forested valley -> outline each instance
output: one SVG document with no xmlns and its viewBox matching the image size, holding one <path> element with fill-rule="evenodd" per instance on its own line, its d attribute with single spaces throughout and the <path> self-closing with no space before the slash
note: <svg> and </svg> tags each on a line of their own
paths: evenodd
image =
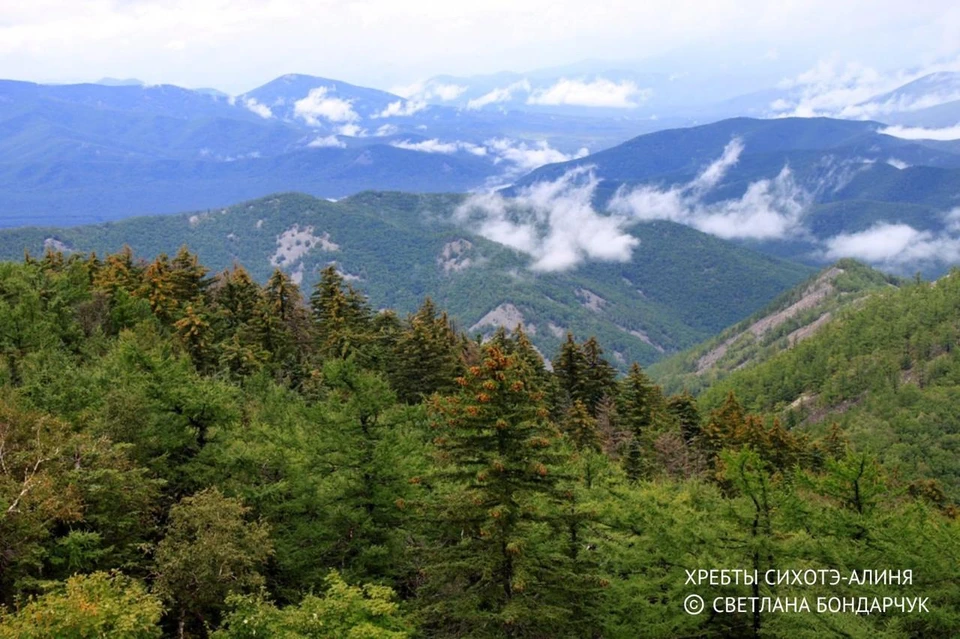
<svg viewBox="0 0 960 639">
<path fill-rule="evenodd" d="M 107 256 L 53 252 L 0 266 L 0 638 L 156 637 L 398 639 L 432 638 L 633 639 L 639 637 L 950 637 L 960 625 L 960 528 L 952 463 L 893 465 L 862 433 L 900 397 L 947 424 L 958 368 L 955 345 L 960 275 L 904 286 L 776 360 L 737 372 L 700 396 L 664 393 L 637 364 L 621 376 L 591 335 L 569 335 L 549 367 L 520 328 L 487 339 L 468 335 L 428 299 L 409 317 L 373 307 L 330 265 L 311 291 L 303 291 L 280 269 L 262 286 L 240 266 L 212 274 L 185 248 L 174 256 L 142 261 L 129 250 Z M 736 614 L 688 614 L 683 605 L 689 594 L 715 597 L 929 598 L 927 612 L 872 614 L 780 614 L 759 608 Z M 768 570 L 912 571 L 912 583 L 687 585 L 689 570 Z M 803 390 L 853 403 L 867 390 L 877 393 L 842 423 L 807 429 L 801 408 L 782 405 Z M 882 358 L 859 356 L 877 347 Z"/>
</svg>

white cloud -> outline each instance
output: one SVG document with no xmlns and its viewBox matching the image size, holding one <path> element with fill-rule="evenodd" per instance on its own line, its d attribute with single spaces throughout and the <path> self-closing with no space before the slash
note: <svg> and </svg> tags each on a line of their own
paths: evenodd
<svg viewBox="0 0 960 639">
<path fill-rule="evenodd" d="M 960 89 L 950 86 L 920 94 L 909 92 L 895 95 L 880 101 L 878 96 L 892 92 L 906 84 L 930 74 L 945 71 L 960 71 L 960 58 L 920 66 L 909 70 L 883 72 L 856 62 L 841 64 L 835 60 L 820 60 L 816 66 L 793 78 L 783 80 L 779 86 L 792 92 L 789 97 L 776 100 L 769 105 L 774 114 L 781 116 L 812 117 L 824 116 L 857 119 L 881 119 L 892 114 L 920 110 L 960 99 Z M 923 89 L 915 85 L 913 91 Z"/>
<path fill-rule="evenodd" d="M 497 157 L 515 165 L 515 172 L 527 172 L 544 165 L 554 163 L 563 162 L 583 157 L 589 154 L 588 148 L 581 148 L 576 154 L 570 155 L 553 148 L 545 141 L 540 141 L 532 145 L 526 143 L 504 138 L 495 138 L 485 142 L 486 147 Z"/>
<path fill-rule="evenodd" d="M 549 163 L 561 162 L 586 156 L 589 150 L 582 148 L 575 155 L 567 154 L 553 148 L 545 141 L 534 144 L 501 138 L 487 140 L 482 145 L 461 141 L 450 141 L 446 142 L 434 138 L 417 142 L 406 140 L 391 142 L 392 146 L 409 150 L 430 153 L 452 154 L 464 151 L 479 157 L 491 157 L 495 163 L 505 162 L 511 165 L 506 172 L 508 176 L 513 177 Z"/>
<path fill-rule="evenodd" d="M 837 116 L 847 110 L 847 117 L 853 117 L 855 106 L 879 94 L 896 88 L 908 80 L 887 76 L 870 67 L 857 63 L 840 64 L 834 60 L 820 60 L 816 66 L 797 76 L 780 82 L 780 88 L 791 90 L 793 94 L 790 98 L 780 99 L 771 104 L 771 109 L 781 115 L 798 117 Z"/>
<path fill-rule="evenodd" d="M 294 107 L 295 114 L 304 119 L 310 126 L 320 126 L 320 117 L 330 122 L 338 123 L 342 122 L 349 123 L 359 119 L 359 115 L 353 110 L 351 101 L 327 96 L 329 89 L 325 87 L 318 87 L 310 90 L 306 97 L 295 102 Z"/>
<path fill-rule="evenodd" d="M 382 111 L 373 116 L 375 118 L 400 117 L 411 116 L 418 112 L 423 110 L 428 106 L 426 102 L 422 100 L 399 100 L 394 102 L 389 103 L 387 107 Z"/>
<path fill-rule="evenodd" d="M 709 191 L 722 181 L 729 169 L 736 165 L 744 148 L 742 140 L 735 136 L 725 147 L 720 157 L 705 168 L 692 183 L 693 189 L 702 192 Z"/>
<path fill-rule="evenodd" d="M 437 98 L 443 101 L 451 101 L 456 99 L 466 91 L 468 87 L 454 84 L 433 84 L 423 96 L 426 99 Z"/>
<path fill-rule="evenodd" d="M 334 135 L 331 135 L 323 137 L 318 137 L 311 141 L 307 146 L 311 148 L 343 148 L 347 146 Z"/>
<path fill-rule="evenodd" d="M 899 170 L 903 170 L 904 169 L 909 168 L 909 164 L 903 161 L 896 158 L 891 157 L 885 161 L 889 165 Z"/>
<path fill-rule="evenodd" d="M 564 78 L 549 88 L 536 90 L 527 98 L 527 104 L 536 105 L 566 105 L 591 107 L 634 108 L 649 98 L 650 90 L 639 88 L 633 81 L 623 81 L 618 83 L 602 78 L 589 82 L 570 80 Z"/>
<path fill-rule="evenodd" d="M 960 139 L 960 123 L 951 127 L 932 129 L 917 127 L 892 126 L 881 129 L 879 133 L 903 139 L 916 140 L 920 139 L 937 140 L 953 140 Z"/>
<path fill-rule="evenodd" d="M 532 269 L 546 272 L 568 270 L 587 260 L 614 261 L 629 261 L 639 241 L 624 230 L 629 222 L 624 216 L 601 214 L 593 209 L 592 202 L 598 181 L 591 169 L 579 168 L 571 171 L 556 181 L 539 183 L 521 190 L 516 197 L 507 199 L 495 192 L 471 196 L 456 210 L 455 219 L 469 226 L 484 237 L 527 254 L 533 258 Z"/>
<path fill-rule="evenodd" d="M 785 166 L 775 178 L 752 182 L 740 198 L 707 203 L 703 202 L 703 196 L 719 184 L 726 173 L 737 161 L 743 149 L 743 143 L 735 137 L 725 148 L 720 158 L 709 165 L 689 183 L 665 189 L 654 186 L 642 186 L 630 189 L 621 187 L 609 204 L 610 210 L 638 221 L 667 220 L 683 224 L 725 239 L 750 239 L 765 240 L 780 239 L 803 233 L 802 218 L 809 200 L 809 195 L 796 185 L 789 168 Z"/>
<path fill-rule="evenodd" d="M 247 109 L 265 119 L 273 118 L 273 114 L 270 108 L 260 103 L 255 98 L 246 98 L 243 103 Z"/>
<path fill-rule="evenodd" d="M 468 87 L 460 85 L 443 83 L 431 81 L 429 82 L 419 82 L 408 85 L 398 86 L 391 88 L 389 92 L 407 99 L 413 99 L 430 100 L 437 99 L 443 101 L 450 101 L 454 100 L 467 91 Z"/>
<path fill-rule="evenodd" d="M 353 123 L 349 123 L 339 126 L 336 131 L 338 135 L 350 137 L 364 137 L 366 134 L 366 130 L 362 128 L 358 125 Z"/>
<path fill-rule="evenodd" d="M 922 231 L 901 223 L 894 224 L 881 222 L 861 232 L 838 235 L 825 241 L 824 255 L 829 259 L 838 259 L 844 257 L 851 257 L 896 270 L 902 270 L 909 266 L 932 262 L 953 263 L 960 261 L 960 238 L 949 234 L 936 235 L 929 231 Z"/>
<path fill-rule="evenodd" d="M 408 150 L 429 153 L 452 154 L 462 151 L 466 151 L 476 146 L 469 143 L 456 141 L 452 142 L 442 142 L 436 138 L 417 142 L 412 142 L 408 140 L 391 142 L 392 146 Z"/>
<path fill-rule="evenodd" d="M 399 132 L 399 128 L 394 125 L 390 124 L 384 124 L 377 128 L 373 136 L 380 137 L 390 136 Z"/>
<path fill-rule="evenodd" d="M 531 89 L 530 82 L 524 79 L 513 83 L 506 87 L 496 88 L 485 94 L 477 98 L 469 100 L 467 104 L 467 108 L 473 110 L 477 110 L 489 105 L 505 102 L 512 100 L 515 93 L 522 92 L 530 93 Z"/>
</svg>

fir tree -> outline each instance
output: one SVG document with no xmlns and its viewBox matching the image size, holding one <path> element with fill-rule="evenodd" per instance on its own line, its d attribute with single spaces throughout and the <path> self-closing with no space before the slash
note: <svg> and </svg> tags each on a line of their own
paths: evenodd
<svg viewBox="0 0 960 639">
<path fill-rule="evenodd" d="M 666 407 L 668 411 L 679 423 L 684 442 L 689 446 L 693 444 L 700 435 L 701 427 L 701 418 L 695 399 L 686 391 L 681 394 L 670 397 Z"/>
<path fill-rule="evenodd" d="M 558 468 L 563 459 L 558 431 L 550 424 L 542 393 L 530 391 L 531 370 L 517 355 L 507 355 L 494 344 L 483 348 L 482 360 L 457 381 L 462 388 L 456 395 L 436 398 L 430 405 L 438 435 L 435 441 L 445 466 L 436 479 L 452 484 L 452 491 L 444 500 L 436 519 L 447 536 L 439 539 L 421 596 L 427 631 L 432 636 L 507 637 L 571 637 L 571 611 L 574 600 L 585 595 L 576 586 L 586 576 L 578 575 L 562 540 L 547 531 L 565 528 L 564 500 Z"/>
<path fill-rule="evenodd" d="M 584 365 L 583 382 L 583 396 L 575 398 L 582 400 L 592 416 L 596 416 L 597 408 L 603 398 L 615 394 L 616 390 L 616 370 L 603 356 L 603 350 L 595 337 L 591 336 L 581 347 Z"/>
<path fill-rule="evenodd" d="M 623 463 L 628 477 L 633 480 L 638 479 L 643 471 L 644 445 L 654 423 L 654 386 L 638 364 L 634 363 L 627 376 L 622 382 L 618 412 L 620 423 L 629 433 L 630 437 Z"/>
<path fill-rule="evenodd" d="M 439 313 L 431 299 L 427 298 L 416 314 L 409 318 L 406 328 L 397 339 L 395 366 L 392 377 L 394 386 L 400 398 L 409 403 L 413 403 L 436 392 L 442 392 L 454 388 L 453 380 L 463 371 L 459 354 L 459 341 L 446 313 Z"/>
</svg>

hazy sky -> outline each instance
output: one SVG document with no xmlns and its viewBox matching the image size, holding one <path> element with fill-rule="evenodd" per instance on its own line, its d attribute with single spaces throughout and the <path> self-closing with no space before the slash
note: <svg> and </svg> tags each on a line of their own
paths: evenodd
<svg viewBox="0 0 960 639">
<path fill-rule="evenodd" d="M 654 58 L 663 66 L 716 64 L 718 50 L 726 52 L 722 60 L 782 67 L 784 77 L 825 58 L 885 68 L 919 65 L 957 54 L 960 44 L 960 4 L 953 0 L 601 0 L 590 2 L 563 0 L 121 0 L 0 0 L 0 77 L 53 82 L 92 80 L 105 76 L 217 88 L 238 94 L 286 72 L 310 73 L 385 88 L 442 73 L 463 75 L 564 65 L 584 59 L 639 60 Z"/>
</svg>

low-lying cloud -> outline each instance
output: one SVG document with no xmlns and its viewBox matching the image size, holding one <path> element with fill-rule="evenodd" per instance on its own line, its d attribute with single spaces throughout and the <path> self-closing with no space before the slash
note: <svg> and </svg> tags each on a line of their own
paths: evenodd
<svg viewBox="0 0 960 639">
<path fill-rule="evenodd" d="M 456 210 L 455 219 L 486 238 L 525 253 L 533 258 L 531 269 L 539 271 L 560 271 L 567 270 L 587 260 L 628 262 L 639 241 L 625 231 L 630 221 L 621 215 L 603 215 L 594 210 L 592 203 L 598 180 L 590 169 L 578 167 L 556 181 L 538 183 L 521 190 L 516 197 L 506 198 L 495 192 L 471 196 Z"/>
<path fill-rule="evenodd" d="M 752 182 L 740 198 L 708 203 L 704 202 L 704 196 L 714 189 L 737 162 L 744 147 L 739 138 L 734 138 L 725 148 L 720 158 L 706 167 L 689 183 L 664 189 L 656 186 L 646 186 L 619 189 L 609 204 L 610 210 L 640 221 L 666 220 L 683 224 L 725 239 L 746 239 L 765 240 L 782 239 L 802 232 L 802 218 L 810 199 L 809 195 L 796 184 L 789 167 L 785 166 L 776 177 Z"/>
<path fill-rule="evenodd" d="M 306 145 L 310 148 L 344 148 L 346 145 L 338 139 L 336 135 L 330 135 L 328 136 L 322 136 L 316 138 Z"/>
<path fill-rule="evenodd" d="M 790 91 L 790 96 L 776 100 L 770 104 L 772 114 L 780 116 L 811 117 L 836 117 L 854 119 L 880 119 L 898 113 L 912 112 L 960 100 L 960 90 L 949 76 L 940 74 L 960 71 L 960 59 L 954 59 L 911 70 L 885 73 L 858 63 L 840 64 L 834 60 L 822 60 L 814 67 L 796 77 L 783 80 L 778 87 Z M 902 92 L 896 91 L 905 85 L 925 77 L 928 78 Z"/>
<path fill-rule="evenodd" d="M 412 142 L 407 140 L 391 142 L 391 146 L 408 150 L 427 153 L 454 154 L 460 152 L 465 152 L 480 156 L 486 155 L 486 148 L 471 143 L 458 141 L 448 142 L 443 142 L 438 139 L 434 138 L 417 142 Z"/>
<path fill-rule="evenodd" d="M 745 146 L 738 138 L 731 139 L 717 159 L 706 166 L 690 182 L 667 187 L 652 185 L 620 188 L 600 212 L 593 206 L 599 181 L 592 166 L 573 168 L 555 181 L 542 182 L 520 189 L 515 197 L 508 198 L 496 192 L 472 195 L 456 212 L 455 219 L 486 238 L 531 255 L 535 271 L 558 271 L 570 269 L 588 260 L 609 261 L 628 261 L 640 243 L 629 231 L 636 224 L 658 220 L 676 222 L 721 238 L 767 241 L 802 239 L 813 244 L 816 256 L 829 260 L 851 257 L 894 271 L 908 271 L 910 266 L 960 262 L 960 207 L 942 216 L 943 231 L 920 230 L 903 223 L 879 222 L 863 231 L 840 234 L 818 241 L 805 225 L 805 216 L 815 196 L 797 184 L 788 165 L 774 177 L 751 182 L 740 197 L 716 201 L 709 197 L 738 163 Z M 833 184 L 836 178 L 830 170 L 820 180 Z"/>
<path fill-rule="evenodd" d="M 492 104 L 507 102 L 513 100 L 515 94 L 521 92 L 529 93 L 531 90 L 531 86 L 528 80 L 521 80 L 506 87 L 496 88 L 477 98 L 469 100 L 467 104 L 467 109 L 476 110 Z"/>
<path fill-rule="evenodd" d="M 914 140 L 938 140 L 943 141 L 960 139 L 960 122 L 956 125 L 951 127 L 939 128 L 908 127 L 900 126 L 892 126 L 881 129 L 879 133 L 903 139 Z"/>
<path fill-rule="evenodd" d="M 352 101 L 328 96 L 329 89 L 325 87 L 318 87 L 310 90 L 306 97 L 294 103 L 294 113 L 311 126 L 321 126 L 320 118 L 332 123 L 350 123 L 359 120 L 359 115 L 352 109 Z"/>
<path fill-rule="evenodd" d="M 399 100 L 390 103 L 380 112 L 372 116 L 376 118 L 405 117 L 409 117 L 427 108 L 427 103 L 422 100 Z"/>
<path fill-rule="evenodd" d="M 554 163 L 563 162 L 584 157 L 589 154 L 589 150 L 584 147 L 573 154 L 567 154 L 552 147 L 545 141 L 529 144 L 505 138 L 496 138 L 484 142 L 488 149 L 501 160 L 512 163 L 518 172 L 527 172 L 544 165 Z"/>
<path fill-rule="evenodd" d="M 587 148 L 581 148 L 574 154 L 568 154 L 552 147 L 545 141 L 530 143 L 504 138 L 496 138 L 488 140 L 481 144 L 459 141 L 443 141 L 433 138 L 416 142 L 405 140 L 391 142 L 392 146 L 408 150 L 429 153 L 453 154 L 463 152 L 482 157 L 489 157 L 497 164 L 504 162 L 510 165 L 507 171 L 507 177 L 513 177 L 547 164 L 568 161 L 586 156 L 589 152 Z"/>
<path fill-rule="evenodd" d="M 635 108 L 650 97 L 650 90 L 643 89 L 631 81 L 614 82 L 608 79 L 600 78 L 590 82 L 579 80 L 570 80 L 563 78 L 549 88 L 535 90 L 527 99 L 527 104 L 557 106 L 565 105 L 574 106 L 618 108 Z"/>
<path fill-rule="evenodd" d="M 243 102 L 243 106 L 248 109 L 248 110 L 265 119 L 269 119 L 273 117 L 273 113 L 269 107 L 260 103 L 255 98 L 246 98 Z"/>
<path fill-rule="evenodd" d="M 418 99 L 427 101 L 431 100 L 450 101 L 455 100 L 467 91 L 468 87 L 454 84 L 431 81 L 426 83 L 422 82 L 418 82 L 410 85 L 395 87 L 389 91 L 394 94 L 407 99 Z"/>
<path fill-rule="evenodd" d="M 825 244 L 824 257 L 832 260 L 844 257 L 851 257 L 893 270 L 903 271 L 910 267 L 931 263 L 954 263 L 960 261 L 960 238 L 956 231 L 937 234 L 927 230 L 918 230 L 907 224 L 880 222 L 861 232 L 840 234 L 827 240 Z"/>
</svg>

